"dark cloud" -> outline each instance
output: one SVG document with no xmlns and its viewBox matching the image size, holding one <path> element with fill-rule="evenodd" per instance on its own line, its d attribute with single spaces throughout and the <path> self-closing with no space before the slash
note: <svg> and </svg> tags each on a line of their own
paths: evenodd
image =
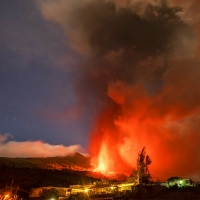
<svg viewBox="0 0 200 200">
<path fill-rule="evenodd" d="M 115 2 L 95 1 L 87 4 L 82 8 L 80 8 L 74 16 L 77 16 L 77 24 L 82 27 L 83 31 L 87 36 L 92 49 L 95 53 L 104 55 L 110 51 L 117 51 L 123 49 L 127 51 L 135 52 L 144 58 L 148 56 L 155 56 L 159 53 L 169 53 L 171 48 L 173 48 L 173 40 L 178 39 L 177 34 L 181 32 L 181 31 L 191 37 L 192 35 L 190 27 L 188 25 L 181 21 L 177 14 L 181 10 L 178 8 L 169 8 L 164 2 L 161 7 L 149 5 L 145 8 L 144 16 L 140 16 L 129 8 L 117 8 Z"/>
<path fill-rule="evenodd" d="M 91 132 L 90 150 L 93 157 L 93 164 L 97 167 L 106 163 L 109 170 L 127 170 L 130 166 L 134 166 L 137 154 L 145 145 L 153 159 L 152 170 L 172 170 L 169 172 L 175 172 L 177 168 L 181 167 L 182 163 L 186 164 L 186 157 L 194 158 L 197 146 L 196 142 L 199 138 L 197 125 L 199 120 L 200 107 L 199 98 L 199 86 L 198 81 L 200 77 L 199 68 L 199 60 L 196 55 L 199 50 L 198 38 L 199 30 L 196 25 L 196 21 L 188 20 L 191 5 L 181 8 L 178 1 L 163 1 L 133 1 L 128 1 L 120 4 L 116 1 L 88 1 L 66 5 L 64 1 L 60 0 L 56 5 L 54 10 L 51 1 L 46 1 L 41 4 L 41 11 L 45 18 L 61 24 L 71 41 L 70 45 L 80 52 L 85 50 L 86 60 L 79 67 L 79 74 L 76 81 L 76 88 L 81 101 L 87 107 L 93 110 L 96 115 L 94 119 L 94 127 Z M 195 173 L 200 162 L 198 159 L 190 159 L 194 164 L 181 171 L 186 174 L 191 172 Z M 69 12 L 63 16 L 62 11 L 65 6 Z M 183 156 L 181 150 L 188 148 L 184 153 L 188 156 Z M 162 155 L 166 160 L 160 161 Z M 121 166 L 116 165 L 120 159 Z M 109 156 L 113 160 L 108 162 Z M 190 145 L 185 142 L 189 141 Z"/>
</svg>

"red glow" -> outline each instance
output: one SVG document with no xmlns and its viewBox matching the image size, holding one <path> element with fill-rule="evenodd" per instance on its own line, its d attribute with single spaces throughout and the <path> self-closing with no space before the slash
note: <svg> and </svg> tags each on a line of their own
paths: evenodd
<svg viewBox="0 0 200 200">
<path fill-rule="evenodd" d="M 106 172 L 108 171 L 110 164 L 109 159 L 108 155 L 109 157 L 109 153 L 105 145 L 102 145 L 101 150 L 100 148 L 100 152 L 98 158 L 98 165 L 96 169 L 97 171 Z"/>
<path fill-rule="evenodd" d="M 163 173 L 171 173 L 171 175 L 183 173 L 187 173 L 186 166 L 184 169 L 180 167 L 184 165 L 188 166 L 186 157 L 191 156 L 190 161 L 195 163 L 193 150 L 189 148 L 187 141 L 191 140 L 195 137 L 197 142 L 200 138 L 200 136 L 195 133 L 191 134 L 189 128 L 193 116 L 182 113 L 181 105 L 179 106 L 170 105 L 161 107 L 161 95 L 159 94 L 154 96 L 148 97 L 141 85 L 133 88 L 123 85 L 119 86 L 119 82 L 116 89 L 115 84 L 111 84 L 108 90 L 108 94 L 114 101 L 119 103 L 122 111 L 118 118 L 114 118 L 113 123 L 107 123 L 106 119 L 110 122 L 110 107 L 104 112 L 102 114 L 97 121 L 97 125 L 95 130 L 92 134 L 90 149 L 92 157 L 92 164 L 98 171 L 109 172 L 127 173 L 136 166 L 136 162 L 138 153 L 145 145 L 148 153 L 153 161 L 150 168 L 154 178 L 166 179 L 169 175 Z M 189 169 L 196 170 L 196 167 L 192 166 Z M 189 142 L 195 144 L 194 140 Z M 180 112 L 176 111 L 180 108 Z M 183 155 L 183 149 L 185 152 Z"/>
</svg>

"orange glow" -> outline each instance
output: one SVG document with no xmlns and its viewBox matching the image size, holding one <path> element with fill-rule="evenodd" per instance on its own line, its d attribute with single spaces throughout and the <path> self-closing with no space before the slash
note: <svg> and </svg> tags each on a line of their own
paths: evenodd
<svg viewBox="0 0 200 200">
<path fill-rule="evenodd" d="M 99 157 L 99 161 L 98 166 L 96 170 L 99 171 L 100 171 L 104 172 L 108 170 L 108 158 L 107 154 L 108 156 L 106 148 L 103 146 L 101 149 Z"/>
<path fill-rule="evenodd" d="M 106 145 L 106 141 L 105 143 L 103 143 L 101 148 L 100 151 L 98 158 L 97 166 L 95 170 L 95 171 L 99 171 L 103 173 L 110 172 L 111 168 L 112 170 L 112 164 L 113 166 L 112 160 L 109 154 L 109 151 Z"/>
<path fill-rule="evenodd" d="M 189 126 L 192 122 L 192 117 L 186 113 L 182 113 L 182 109 L 181 104 L 176 106 L 168 105 L 162 107 L 158 102 L 159 102 L 162 95 L 158 94 L 154 96 L 148 96 L 142 87 L 138 86 L 133 88 L 121 85 L 117 87 L 118 92 L 110 92 L 109 94 L 112 99 L 119 103 L 122 111 L 118 117 L 112 117 L 111 112 L 115 112 L 110 107 L 105 109 L 99 117 L 96 123 L 95 131 L 91 133 L 91 137 L 90 150 L 92 158 L 91 164 L 99 171 L 106 172 L 130 173 L 133 168 L 136 167 L 137 156 L 139 151 L 145 146 L 147 151 L 153 161 L 150 167 L 153 177 L 165 180 L 170 176 L 165 174 L 176 174 L 185 173 L 190 169 L 195 170 L 194 166 L 189 166 L 187 163 L 186 155 L 190 155 L 190 163 L 195 163 L 194 151 L 188 147 L 188 141 L 194 144 L 194 147 L 198 146 L 197 142 L 200 138 L 199 134 L 190 132 Z M 118 101 L 116 95 L 124 96 L 123 100 Z M 112 83 L 110 90 L 116 90 L 114 83 Z M 183 169 L 181 165 L 188 166 Z M 176 111 L 180 109 L 180 113 Z M 185 153 L 182 152 L 184 148 Z M 127 103 L 125 99 L 128 99 Z"/>
</svg>

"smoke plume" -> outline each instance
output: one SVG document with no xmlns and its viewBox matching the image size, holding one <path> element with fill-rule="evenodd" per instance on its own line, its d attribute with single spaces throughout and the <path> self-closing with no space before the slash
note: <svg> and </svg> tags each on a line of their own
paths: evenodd
<svg viewBox="0 0 200 200">
<path fill-rule="evenodd" d="M 90 151 L 93 165 L 100 170 L 127 172 L 135 166 L 138 152 L 145 146 L 153 162 L 151 168 L 154 177 L 166 177 L 162 172 L 167 172 L 171 175 L 186 175 L 199 173 L 200 155 L 198 148 L 200 137 L 199 123 L 200 119 L 200 87 L 199 82 L 200 74 L 199 55 L 200 49 L 199 42 L 200 30 L 198 25 L 200 19 L 198 10 L 200 1 L 172 0 L 174 1 L 122 0 L 63 1 L 65 0 L 53 1 L 47 0 L 45 1 L 38 1 L 38 5 L 44 17 L 48 20 L 61 24 L 66 34 L 72 48 L 85 55 L 89 59 L 80 65 L 79 70 L 80 77 L 76 83 L 77 91 L 80 97 L 95 113 L 94 125 L 91 131 Z"/>
</svg>

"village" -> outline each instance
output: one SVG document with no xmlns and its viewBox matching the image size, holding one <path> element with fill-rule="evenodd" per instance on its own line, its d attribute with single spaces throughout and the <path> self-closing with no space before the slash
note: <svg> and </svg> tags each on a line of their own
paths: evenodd
<svg viewBox="0 0 200 200">
<path fill-rule="evenodd" d="M 141 189 L 143 193 L 148 192 L 149 188 L 151 191 L 152 189 L 157 190 L 157 192 L 169 190 L 172 188 L 178 189 L 185 188 L 199 188 L 199 184 L 194 182 L 189 179 L 183 179 L 179 177 L 171 177 L 165 182 L 156 182 L 144 185 L 144 184 L 133 183 L 125 181 L 126 182 L 112 181 L 104 180 L 87 185 L 71 185 L 68 187 L 56 187 L 48 186 L 46 187 L 32 188 L 31 191 L 28 191 L 10 186 L 0 190 L 0 200 L 23 200 L 27 199 L 27 198 L 23 198 L 19 197 L 18 192 L 21 191 L 26 193 L 27 191 L 29 200 L 41 200 L 43 199 L 56 200 L 60 199 L 65 200 L 80 200 L 85 200 L 83 199 L 92 200 L 126 200 L 131 199 L 137 195 Z"/>
<path fill-rule="evenodd" d="M 136 168 L 132 170 L 131 174 L 127 178 L 123 180 L 109 179 L 109 177 L 105 177 L 100 179 L 96 179 L 95 181 L 85 182 L 82 175 L 82 181 L 77 179 L 77 184 L 70 184 L 66 187 L 59 186 L 55 183 L 54 186 L 48 185 L 41 186 L 29 188 L 28 190 L 20 188 L 19 186 L 14 186 L 13 179 L 9 187 L 8 185 L 0 190 L 0 200 L 44 200 L 42 199 L 51 200 L 56 200 L 60 199 L 65 200 L 124 200 L 152 198 L 158 195 L 170 192 L 178 191 L 193 190 L 200 192 L 199 187 L 199 182 L 195 182 L 188 178 L 182 178 L 177 176 L 169 177 L 165 182 L 157 181 L 153 180 L 152 176 L 149 170 L 149 166 L 152 162 L 148 154 L 146 154 L 146 150 L 144 146 L 143 149 L 138 153 L 137 164 Z M 52 176 L 52 173 L 49 175 Z M 42 181 L 42 175 L 41 178 Z"/>
</svg>

